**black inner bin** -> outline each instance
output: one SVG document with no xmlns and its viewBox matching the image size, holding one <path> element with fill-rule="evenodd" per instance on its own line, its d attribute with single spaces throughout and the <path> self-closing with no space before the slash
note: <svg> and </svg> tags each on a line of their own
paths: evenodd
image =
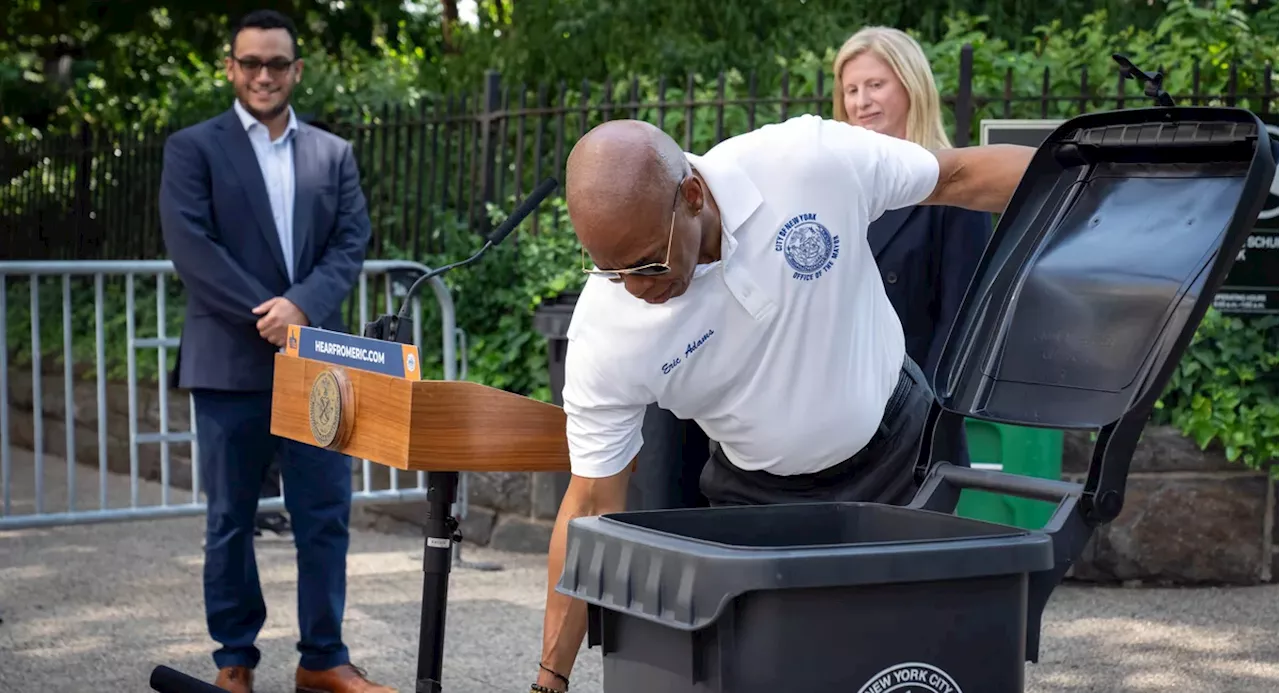
<svg viewBox="0 0 1280 693">
<path fill-rule="evenodd" d="M 744 506 L 621 513 L 602 516 L 606 520 L 675 536 L 740 548 L 790 548 L 930 542 L 990 537 L 1022 536 L 1029 533 L 1018 528 L 926 511 L 866 503 L 807 503 L 769 506 Z"/>
</svg>

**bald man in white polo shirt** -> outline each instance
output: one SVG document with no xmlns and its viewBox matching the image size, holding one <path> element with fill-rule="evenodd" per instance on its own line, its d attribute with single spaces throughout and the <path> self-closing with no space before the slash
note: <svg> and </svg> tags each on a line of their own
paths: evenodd
<svg viewBox="0 0 1280 693">
<path fill-rule="evenodd" d="M 543 653 L 533 691 L 563 691 L 586 629 L 585 606 L 553 591 L 563 566 L 565 529 L 570 519 L 624 510 L 629 469 L 642 444 L 641 429 L 645 408 L 652 403 L 699 424 L 714 444 L 699 483 L 712 504 L 757 504 L 823 500 L 906 503 L 916 491 L 912 473 L 932 392 L 920 370 L 906 355 L 902 327 L 885 292 L 866 239 L 868 225 L 887 210 L 921 204 L 949 205 L 1001 213 L 1036 150 L 1007 144 L 931 152 L 913 143 L 817 116 L 802 116 L 729 139 L 702 156 L 686 154 L 661 130 L 640 121 L 611 121 L 590 131 L 570 154 L 566 179 L 569 214 L 584 251 L 584 268 L 592 274 L 578 300 L 568 334 L 564 401 L 572 478 L 560 509 L 550 548 Z"/>
</svg>

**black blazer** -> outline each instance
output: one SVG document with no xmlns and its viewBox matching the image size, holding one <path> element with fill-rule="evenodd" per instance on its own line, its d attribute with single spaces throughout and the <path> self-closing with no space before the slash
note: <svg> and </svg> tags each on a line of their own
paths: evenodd
<svg viewBox="0 0 1280 693">
<path fill-rule="evenodd" d="M 932 383 L 941 351 L 992 231 L 992 214 L 952 207 L 917 206 L 887 211 L 868 227 L 869 244 L 881 273 L 887 295 L 902 323 L 908 355 L 918 364 Z M 969 462 L 965 438 L 962 430 L 955 432 L 960 441 L 959 450 L 935 451 L 935 458 L 967 466 Z"/>
</svg>

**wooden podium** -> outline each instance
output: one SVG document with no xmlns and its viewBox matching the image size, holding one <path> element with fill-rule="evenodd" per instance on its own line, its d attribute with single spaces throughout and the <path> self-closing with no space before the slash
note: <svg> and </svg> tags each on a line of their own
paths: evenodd
<svg viewBox="0 0 1280 693">
<path fill-rule="evenodd" d="M 450 515 L 457 493 L 459 472 L 529 471 L 569 471 L 564 411 L 559 407 L 471 382 L 421 380 L 421 358 L 416 346 L 291 325 L 285 350 L 275 356 L 271 425 L 273 434 L 403 470 L 427 471 L 427 512 L 425 534 L 423 599 L 416 687 L 417 693 L 440 693 L 448 582 L 453 544 L 460 540 L 457 520 Z"/>
</svg>

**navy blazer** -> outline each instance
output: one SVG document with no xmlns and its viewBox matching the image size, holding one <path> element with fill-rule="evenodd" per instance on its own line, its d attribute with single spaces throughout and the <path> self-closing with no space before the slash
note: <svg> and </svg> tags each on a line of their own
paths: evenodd
<svg viewBox="0 0 1280 693">
<path fill-rule="evenodd" d="M 253 308 L 272 297 L 283 296 L 299 307 L 311 325 L 331 330 L 347 331 L 340 310 L 361 270 L 372 230 L 351 144 L 329 133 L 299 122 L 294 143 L 295 194 L 294 213 L 294 251 L 295 283 L 290 283 L 261 170 L 245 129 L 232 108 L 224 114 L 174 133 L 165 142 L 159 201 L 161 223 L 166 249 L 186 290 L 186 310 L 174 383 L 177 387 L 241 391 L 270 391 L 276 347 L 258 335 Z"/>
<path fill-rule="evenodd" d="M 921 368 L 932 384 L 943 346 L 992 232 L 993 218 L 991 214 L 952 207 L 934 206 L 916 206 L 887 211 L 868 227 L 868 241 L 880 271 L 887 295 L 902 323 L 907 353 Z M 938 450 L 936 459 L 946 459 L 957 464 L 968 465 L 967 445 L 962 430 L 954 433 L 961 437 L 958 451 Z"/>
</svg>

